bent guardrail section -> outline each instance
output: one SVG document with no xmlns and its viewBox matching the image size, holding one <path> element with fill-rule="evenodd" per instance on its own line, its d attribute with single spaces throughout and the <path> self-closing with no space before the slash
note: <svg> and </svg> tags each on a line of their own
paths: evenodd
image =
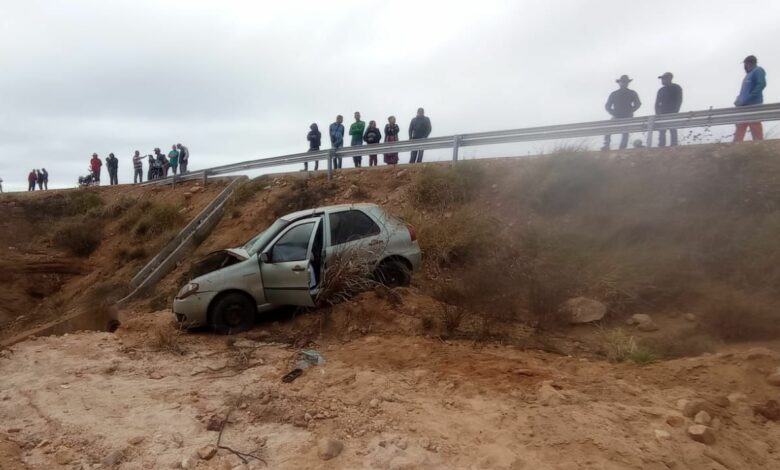
<svg viewBox="0 0 780 470">
<path fill-rule="evenodd" d="M 153 258 L 134 276 L 130 282 L 131 293 L 116 303 L 121 305 L 156 282 L 160 280 L 172 270 L 196 239 L 202 237 L 210 232 L 221 218 L 230 197 L 238 186 L 246 180 L 247 176 L 241 176 L 233 179 L 231 183 L 205 208 L 186 226 Z"/>
<path fill-rule="evenodd" d="M 323 160 L 327 160 L 328 174 L 332 176 L 332 158 L 337 157 L 345 158 L 362 155 L 420 150 L 453 149 L 453 161 L 458 161 L 458 147 L 514 143 L 558 139 L 590 137 L 612 134 L 647 132 L 646 146 L 652 146 L 652 132 L 658 130 L 700 127 L 735 124 L 745 122 L 770 121 L 780 120 L 780 103 L 760 105 L 703 110 L 679 113 L 548 126 L 485 132 L 359 146 L 300 153 L 228 164 L 189 173 L 185 176 L 169 177 L 144 184 L 170 184 L 182 181 L 201 178 L 205 181 L 208 177 L 258 169 Z"/>
</svg>

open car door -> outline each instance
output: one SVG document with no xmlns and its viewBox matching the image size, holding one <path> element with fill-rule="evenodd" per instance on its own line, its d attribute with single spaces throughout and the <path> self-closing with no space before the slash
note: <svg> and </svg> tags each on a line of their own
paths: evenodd
<svg viewBox="0 0 780 470">
<path fill-rule="evenodd" d="M 313 294 L 316 290 L 320 276 L 319 269 L 319 260 L 322 256 L 312 252 L 319 246 L 320 254 L 322 249 L 322 241 L 321 218 L 314 218 L 300 221 L 289 226 L 263 251 L 260 257 L 260 265 L 266 302 L 277 305 L 314 306 Z"/>
</svg>

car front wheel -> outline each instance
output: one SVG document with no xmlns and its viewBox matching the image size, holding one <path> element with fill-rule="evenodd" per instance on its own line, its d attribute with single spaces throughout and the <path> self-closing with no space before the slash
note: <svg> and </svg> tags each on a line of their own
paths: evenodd
<svg viewBox="0 0 780 470">
<path fill-rule="evenodd" d="M 238 293 L 229 293 L 219 298 L 213 306 L 212 325 L 215 330 L 221 334 L 233 334 L 248 330 L 253 326 L 257 309 L 255 302 L 246 295 Z"/>
</svg>

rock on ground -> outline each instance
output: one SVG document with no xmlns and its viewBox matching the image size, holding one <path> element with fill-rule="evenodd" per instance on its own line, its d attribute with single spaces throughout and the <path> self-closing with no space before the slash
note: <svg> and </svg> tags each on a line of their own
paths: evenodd
<svg viewBox="0 0 780 470">
<path fill-rule="evenodd" d="M 318 446 L 318 455 L 321 459 L 325 460 L 329 460 L 334 458 L 338 456 L 342 451 L 344 446 L 343 443 L 335 439 L 329 438 L 324 438 L 319 441 Z"/>
<path fill-rule="evenodd" d="M 703 443 L 707 445 L 715 444 L 715 437 L 714 433 L 712 429 L 706 426 L 698 424 L 694 424 L 696 425 L 691 425 L 688 429 L 688 434 L 691 439 L 697 442 Z"/>
<path fill-rule="evenodd" d="M 209 445 L 210 446 L 206 446 L 202 447 L 197 451 L 200 458 L 204 460 L 208 460 L 212 458 L 217 452 L 217 448 L 215 446 Z"/>
<path fill-rule="evenodd" d="M 635 314 L 631 316 L 629 323 L 635 325 L 641 331 L 649 332 L 653 331 L 657 331 L 659 328 L 655 323 L 650 315 L 646 314 Z"/>
<path fill-rule="evenodd" d="M 704 410 L 700 410 L 694 417 L 694 422 L 697 424 L 706 425 L 704 426 L 709 425 L 712 421 L 711 415 Z"/>
<path fill-rule="evenodd" d="M 558 308 L 563 314 L 568 315 L 570 323 L 575 324 L 582 324 L 600 320 L 605 316 L 607 309 L 606 305 L 598 301 L 584 297 L 578 297 L 567 300 Z"/>
<path fill-rule="evenodd" d="M 767 380 L 771 385 L 780 386 L 780 367 L 778 367 L 774 372 L 767 377 Z"/>
<path fill-rule="evenodd" d="M 537 393 L 537 402 L 543 406 L 557 406 L 564 400 L 564 396 L 549 383 L 543 383 L 540 387 Z"/>
</svg>

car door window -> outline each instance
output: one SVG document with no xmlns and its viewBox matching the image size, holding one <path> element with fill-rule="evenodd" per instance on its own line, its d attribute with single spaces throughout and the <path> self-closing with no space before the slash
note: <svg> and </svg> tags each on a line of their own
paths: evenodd
<svg viewBox="0 0 780 470">
<path fill-rule="evenodd" d="M 294 261 L 303 261 L 307 259 L 308 248 L 314 226 L 314 222 L 299 225 L 292 228 L 279 238 L 270 251 L 270 259 L 272 263 L 276 263 Z"/>
<path fill-rule="evenodd" d="M 361 211 L 357 210 L 350 210 L 341 212 L 331 213 L 329 217 L 331 236 L 331 245 L 337 245 L 380 234 L 381 231 L 378 225 L 367 215 Z"/>
</svg>

